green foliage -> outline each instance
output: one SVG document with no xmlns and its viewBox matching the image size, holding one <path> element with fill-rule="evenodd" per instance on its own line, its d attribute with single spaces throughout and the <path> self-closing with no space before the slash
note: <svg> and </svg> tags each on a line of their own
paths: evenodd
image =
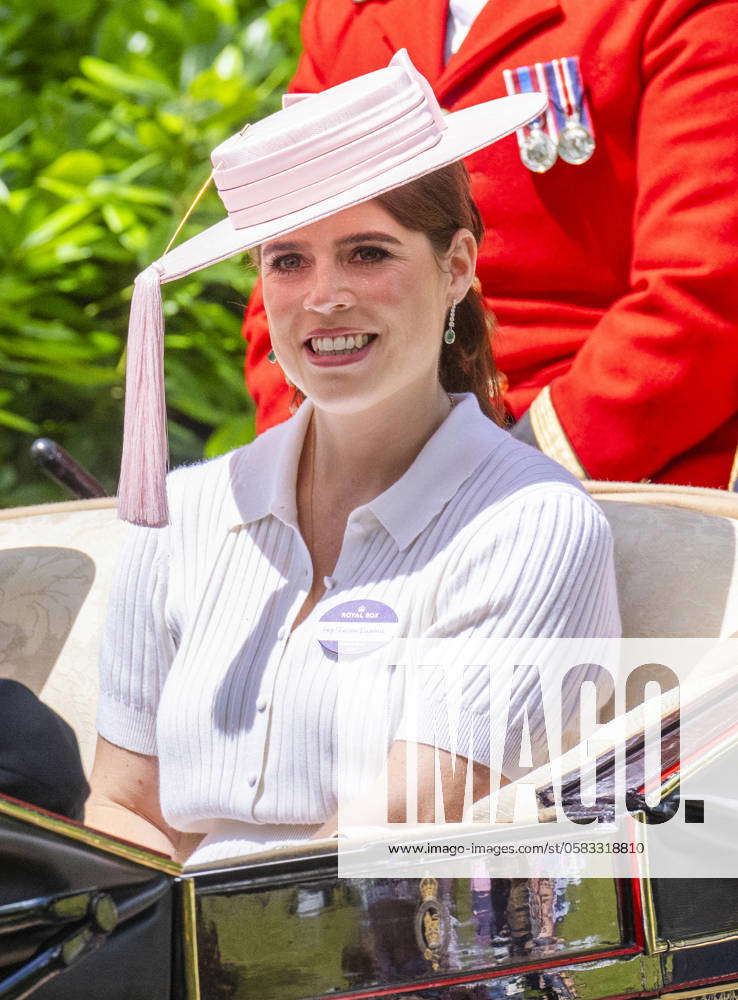
<svg viewBox="0 0 738 1000">
<path fill-rule="evenodd" d="M 133 277 L 161 252 L 210 170 L 209 152 L 247 122 L 274 111 L 296 64 L 303 0 L 42 0 L 0 2 L 0 488 L 0 507 L 64 498 L 61 489 L 46 481 L 28 459 L 28 446 L 36 435 L 50 436 L 60 442 L 112 492 L 116 485 L 121 440 L 125 332 Z M 253 407 L 243 387 L 240 319 L 254 276 L 237 258 L 165 287 L 170 448 L 173 464 L 222 453 L 253 436 Z M 182 240 L 223 217 L 222 205 L 210 189 L 180 236 Z"/>
</svg>

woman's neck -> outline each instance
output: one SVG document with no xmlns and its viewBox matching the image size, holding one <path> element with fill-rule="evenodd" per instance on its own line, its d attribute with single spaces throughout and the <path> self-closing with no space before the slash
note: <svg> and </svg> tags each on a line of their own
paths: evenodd
<svg viewBox="0 0 738 1000">
<path fill-rule="evenodd" d="M 332 496 L 348 511 L 368 502 L 386 490 L 406 472 L 426 443 L 445 419 L 451 407 L 448 395 L 439 385 L 436 394 L 424 393 L 420 400 L 406 393 L 400 398 L 393 398 L 370 410 L 354 414 L 334 414 L 316 408 L 313 417 L 314 474 L 316 491 L 325 499 Z"/>
<path fill-rule="evenodd" d="M 437 393 L 424 393 L 419 401 L 406 392 L 401 399 L 386 400 L 374 409 L 355 414 L 334 414 L 316 407 L 305 439 L 298 472 L 297 501 L 299 525 L 313 564 L 313 582 L 304 603 L 293 624 L 293 629 L 310 614 L 325 590 L 325 578 L 333 573 L 340 553 L 348 517 L 353 510 L 369 502 L 387 489 L 405 473 L 426 443 L 448 414 L 451 407 L 449 397 L 439 386 Z"/>
</svg>

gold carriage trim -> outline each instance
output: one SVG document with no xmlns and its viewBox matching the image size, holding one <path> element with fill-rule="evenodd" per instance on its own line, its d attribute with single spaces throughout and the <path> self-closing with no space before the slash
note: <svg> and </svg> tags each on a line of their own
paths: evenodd
<svg viewBox="0 0 738 1000">
<path fill-rule="evenodd" d="M 551 399 L 550 386 L 546 386 L 533 401 L 529 410 L 532 430 L 542 451 L 580 479 L 587 479 L 588 475 L 579 460 L 559 420 Z"/>
<path fill-rule="evenodd" d="M 187 1000 L 201 1000 L 201 990 L 199 972 L 197 928 L 197 908 L 195 884 L 193 878 L 186 878 L 181 881 L 182 889 L 182 927 L 184 947 L 183 953 L 186 993 Z"/>
<path fill-rule="evenodd" d="M 166 874 L 177 876 L 182 874 L 183 866 L 164 855 L 153 852 L 126 841 L 121 841 L 114 837 L 48 812 L 44 810 L 9 799 L 0 796 L 0 814 L 29 824 L 113 855 Z"/>
<path fill-rule="evenodd" d="M 728 491 L 735 491 L 738 483 L 738 447 L 735 454 L 731 471 L 728 484 Z"/>
</svg>

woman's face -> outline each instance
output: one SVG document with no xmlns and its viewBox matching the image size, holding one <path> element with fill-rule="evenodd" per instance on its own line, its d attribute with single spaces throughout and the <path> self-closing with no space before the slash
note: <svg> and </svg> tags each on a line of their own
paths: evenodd
<svg viewBox="0 0 738 1000">
<path fill-rule="evenodd" d="M 378 202 L 363 203 L 261 246 L 261 268 L 264 298 L 273 348 L 287 377 L 322 410 L 337 412 L 357 412 L 387 401 L 395 395 L 438 393 L 438 366 L 444 328 L 452 300 L 463 298 L 473 277 L 477 249 L 472 235 L 465 230 L 458 231 L 447 254 L 439 262 L 425 234 L 402 227 Z"/>
</svg>

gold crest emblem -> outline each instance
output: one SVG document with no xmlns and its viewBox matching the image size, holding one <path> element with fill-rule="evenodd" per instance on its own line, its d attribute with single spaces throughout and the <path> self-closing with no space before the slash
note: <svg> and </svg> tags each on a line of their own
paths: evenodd
<svg viewBox="0 0 738 1000">
<path fill-rule="evenodd" d="M 438 881 L 432 878 L 425 878 L 420 881 L 419 890 L 422 901 L 415 914 L 415 934 L 417 943 L 425 959 L 431 964 L 431 968 L 435 971 L 440 970 L 440 962 L 447 943 L 449 924 L 448 914 L 444 905 L 438 898 Z"/>
</svg>

